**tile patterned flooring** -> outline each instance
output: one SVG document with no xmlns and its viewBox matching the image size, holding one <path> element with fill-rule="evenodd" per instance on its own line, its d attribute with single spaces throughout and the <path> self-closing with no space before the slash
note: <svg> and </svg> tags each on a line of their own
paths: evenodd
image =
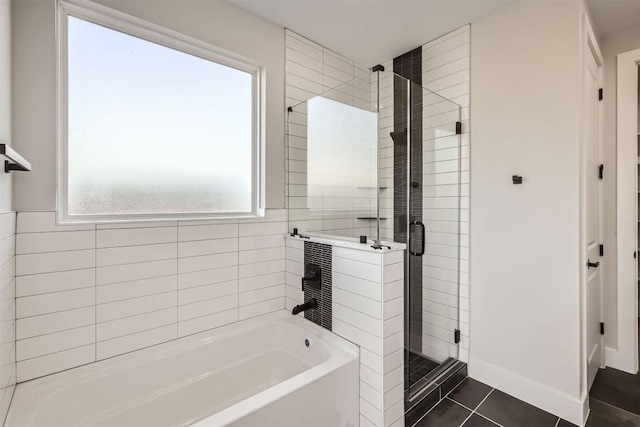
<svg viewBox="0 0 640 427">
<path fill-rule="evenodd" d="M 444 397 L 444 399 L 415 422 L 411 427 L 461 427 L 575 427 L 574 425 L 549 413 L 471 378 L 467 378 Z M 610 394 L 604 389 L 608 402 L 603 402 L 592 398 L 590 403 L 591 409 L 587 427 L 640 427 L 640 416 L 626 410 L 613 406 L 617 402 L 640 403 L 640 400 L 633 401 L 633 397 L 623 397 L 619 394 Z M 640 388 L 636 387 L 632 389 L 624 389 L 630 393 L 640 393 Z"/>
<path fill-rule="evenodd" d="M 427 375 L 436 368 L 440 366 L 440 364 L 436 362 L 421 355 L 414 353 L 412 350 L 409 354 L 409 385 L 411 386 Z M 405 357 L 406 355 L 406 348 L 405 350 Z M 407 369 L 406 365 L 404 369 Z"/>
<path fill-rule="evenodd" d="M 640 374 L 633 375 L 611 368 L 600 369 L 590 392 L 590 398 L 636 415 L 640 416 Z"/>
<path fill-rule="evenodd" d="M 441 401 L 423 415 L 414 413 L 407 420 L 406 427 L 497 427 L 576 427 L 575 425 L 474 379 L 468 377 L 447 393 Z M 590 392 L 590 411 L 586 427 L 640 427 L 640 373 L 633 375 L 611 368 L 606 368 L 599 371 Z"/>
<path fill-rule="evenodd" d="M 599 369 L 590 392 L 590 405 L 591 411 L 587 423 L 587 427 L 615 426 L 624 427 L 640 427 L 640 372 L 634 375 L 611 368 Z M 640 342 L 640 327 L 638 339 Z"/>
<path fill-rule="evenodd" d="M 413 425 L 417 427 L 427 426 L 432 427 L 494 427 L 498 426 L 507 427 L 556 427 L 560 420 L 555 416 L 471 378 L 467 378 L 446 395 L 444 399 Z"/>
</svg>

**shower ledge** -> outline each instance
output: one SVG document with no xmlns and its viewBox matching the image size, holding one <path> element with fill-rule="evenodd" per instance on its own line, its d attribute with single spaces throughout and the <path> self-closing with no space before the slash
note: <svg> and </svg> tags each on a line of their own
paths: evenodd
<svg viewBox="0 0 640 427">
<path fill-rule="evenodd" d="M 308 241 L 318 243 L 326 244 L 338 247 L 342 247 L 359 250 L 370 252 L 385 253 L 389 252 L 402 251 L 406 249 L 406 244 L 402 243 L 381 241 L 383 246 L 382 250 L 372 248 L 373 242 L 371 241 L 365 244 L 363 243 L 359 243 L 359 238 L 338 237 L 326 235 L 311 235 L 303 234 L 304 238 L 299 235 L 293 236 L 288 233 L 284 235 L 286 239 Z"/>
</svg>

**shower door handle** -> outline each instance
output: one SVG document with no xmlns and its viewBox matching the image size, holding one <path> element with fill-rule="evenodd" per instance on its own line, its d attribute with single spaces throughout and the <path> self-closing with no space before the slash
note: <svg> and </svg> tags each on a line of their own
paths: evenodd
<svg viewBox="0 0 640 427">
<path fill-rule="evenodd" d="M 426 230 L 424 224 L 420 221 L 415 220 L 417 221 L 413 221 L 409 224 L 412 226 L 419 226 L 421 229 L 421 251 L 419 252 L 413 252 L 409 246 L 409 251 L 411 255 L 416 256 L 420 256 L 424 255 L 425 251 L 426 243 L 426 237 L 425 239 Z"/>
</svg>

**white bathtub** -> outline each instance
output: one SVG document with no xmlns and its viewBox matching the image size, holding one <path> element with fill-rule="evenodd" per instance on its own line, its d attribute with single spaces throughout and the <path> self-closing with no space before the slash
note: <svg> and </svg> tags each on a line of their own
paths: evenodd
<svg viewBox="0 0 640 427">
<path fill-rule="evenodd" d="M 356 346 L 298 316 L 283 311 L 263 316 L 38 379 L 18 385 L 5 425 L 11 427 L 42 426 L 70 427 L 75 426 L 181 426 L 194 425 L 202 427 L 231 425 L 265 427 L 303 426 L 308 427 L 357 426 L 359 407 L 359 377 L 358 350 Z"/>
</svg>

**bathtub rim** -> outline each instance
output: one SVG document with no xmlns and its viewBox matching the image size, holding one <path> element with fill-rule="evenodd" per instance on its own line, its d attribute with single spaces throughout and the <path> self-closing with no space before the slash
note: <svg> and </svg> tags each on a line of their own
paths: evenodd
<svg viewBox="0 0 640 427">
<path fill-rule="evenodd" d="M 261 408 L 272 402 L 337 369 L 359 358 L 359 347 L 334 333 L 300 316 L 294 316 L 287 310 L 283 309 L 200 332 L 69 369 L 34 379 L 18 384 L 8 412 L 6 426 L 11 426 L 16 404 L 38 411 L 38 405 L 28 405 L 34 395 L 45 394 L 52 389 L 60 391 L 75 384 L 96 378 L 117 374 L 139 364 L 155 361 L 217 341 L 221 341 L 260 327 L 266 322 L 283 322 L 292 324 L 309 333 L 311 338 L 324 342 L 329 350 L 329 355 L 327 359 L 298 374 L 243 400 L 204 418 L 198 417 L 185 421 L 182 425 L 192 425 L 200 427 L 225 425 L 241 418 L 245 415 Z"/>
<path fill-rule="evenodd" d="M 303 328 L 319 334 L 319 338 L 326 341 L 340 349 L 340 353 L 330 351 L 329 358 L 323 362 L 299 374 L 260 392 L 246 399 L 228 407 L 210 416 L 196 421 L 191 424 L 184 424 L 196 427 L 216 427 L 223 426 L 239 420 L 245 415 L 251 413 L 288 394 L 292 393 L 306 385 L 352 362 L 359 362 L 359 347 L 346 339 L 300 316 L 293 316 L 287 309 L 276 313 L 276 318 L 288 318 Z"/>
</svg>

